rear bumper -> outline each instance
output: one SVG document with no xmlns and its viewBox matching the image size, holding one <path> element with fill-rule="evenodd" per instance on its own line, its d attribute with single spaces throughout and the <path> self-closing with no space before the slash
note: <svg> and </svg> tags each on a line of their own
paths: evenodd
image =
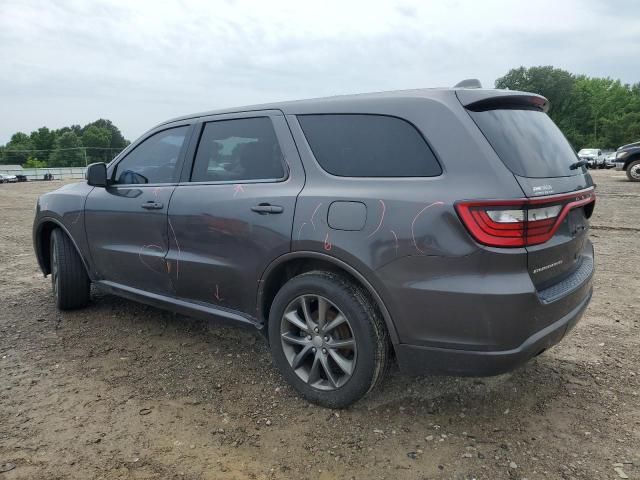
<svg viewBox="0 0 640 480">
<path fill-rule="evenodd" d="M 580 261 L 570 275 L 557 283 L 542 290 L 536 288 L 527 269 L 527 253 L 522 249 L 501 249 L 498 253 L 488 248 L 464 257 L 406 257 L 393 262 L 378 270 L 388 289 L 385 299 L 398 333 L 399 341 L 394 345 L 399 365 L 403 371 L 415 374 L 426 373 L 441 373 L 477 376 L 498 374 L 514 368 L 558 342 L 579 319 L 591 299 L 593 276 L 595 270 L 592 243 L 586 239 L 581 252 Z"/>
<path fill-rule="evenodd" d="M 592 290 L 589 289 L 588 295 L 570 312 L 558 320 L 532 335 L 516 348 L 508 350 L 492 351 L 481 351 L 428 347 L 402 344 L 396 345 L 395 351 L 400 369 L 405 373 L 416 375 L 428 373 L 435 373 L 465 376 L 488 376 L 500 374 L 514 369 L 556 344 L 572 329 L 582 316 L 592 296 Z"/>
</svg>

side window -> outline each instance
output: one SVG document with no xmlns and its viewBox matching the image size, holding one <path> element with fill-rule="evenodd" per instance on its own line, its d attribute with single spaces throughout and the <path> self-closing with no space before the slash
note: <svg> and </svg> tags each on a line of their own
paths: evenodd
<svg viewBox="0 0 640 480">
<path fill-rule="evenodd" d="M 421 134 L 408 122 L 399 118 L 380 115 L 350 114 L 323 114 L 319 115 L 302 115 L 297 117 L 315 157 L 322 168 L 333 175 L 351 177 L 425 177 L 441 175 L 442 170 L 435 156 Z"/>
<path fill-rule="evenodd" d="M 162 131 L 146 139 L 117 164 L 113 176 L 115 184 L 143 184 L 170 183 L 175 181 L 176 174 L 175 170 L 180 151 L 184 142 L 188 127 L 183 126 Z"/>
<path fill-rule="evenodd" d="M 198 147 L 191 178 L 192 182 L 218 181 L 271 180 L 282 179 L 285 175 L 283 164 L 283 156 L 270 119 L 266 117 L 251 118 L 217 121 L 206 123 Z"/>
</svg>

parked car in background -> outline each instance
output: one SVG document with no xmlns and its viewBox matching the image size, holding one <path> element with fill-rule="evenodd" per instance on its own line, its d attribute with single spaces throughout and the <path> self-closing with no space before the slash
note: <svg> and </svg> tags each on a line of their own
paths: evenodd
<svg viewBox="0 0 640 480">
<path fill-rule="evenodd" d="M 616 151 L 608 153 L 605 157 L 605 168 L 609 169 L 610 168 L 614 168 L 616 165 L 615 161 L 616 157 Z"/>
<path fill-rule="evenodd" d="M 27 182 L 28 179 L 26 175 L 21 174 L 17 174 L 19 175 L 16 175 L 18 183 L 19 182 Z"/>
<path fill-rule="evenodd" d="M 616 152 L 616 158 L 615 162 L 617 170 L 625 171 L 630 181 L 640 181 L 640 142 L 636 142 L 619 147 Z"/>
<path fill-rule="evenodd" d="M 219 318 L 260 329 L 267 338 L 275 364 L 285 378 L 307 400 L 329 407 L 346 407 L 378 385 L 393 358 L 408 373 L 436 372 L 460 375 L 492 375 L 511 370 L 559 342 L 583 314 L 591 298 L 595 255 L 587 233 L 595 202 L 594 182 L 559 129 L 547 115 L 548 101 L 539 95 L 514 91 L 458 88 L 399 91 L 288 102 L 189 115 L 162 123 L 131 144 L 108 165 L 96 162 L 87 168 L 87 182 L 70 184 L 39 197 L 32 236 L 41 272 L 51 276 L 54 300 L 60 309 L 81 308 L 90 301 L 90 283 L 120 296 L 207 319 Z"/>
<path fill-rule="evenodd" d="M 588 148 L 583 148 L 578 153 L 578 157 L 582 160 L 587 161 L 587 168 L 604 168 L 604 157 L 600 149 Z"/>
<path fill-rule="evenodd" d="M 0 183 L 14 183 L 18 182 L 18 178 L 14 175 L 4 174 L 0 174 Z"/>
</svg>

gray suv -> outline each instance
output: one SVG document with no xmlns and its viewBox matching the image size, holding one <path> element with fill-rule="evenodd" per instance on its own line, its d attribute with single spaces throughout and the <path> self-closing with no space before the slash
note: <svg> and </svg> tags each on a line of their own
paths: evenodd
<svg viewBox="0 0 640 480">
<path fill-rule="evenodd" d="M 595 199 L 592 179 L 558 128 L 546 115 L 547 99 L 531 93 L 471 88 L 387 92 L 272 104 L 188 115 L 155 126 L 108 164 L 92 164 L 87 170 L 87 182 L 68 185 L 39 197 L 33 231 L 34 250 L 44 275 L 51 275 L 56 303 L 60 309 L 80 308 L 90 301 L 90 283 L 111 293 L 188 315 L 252 326 L 264 332 L 273 354 L 273 361 L 286 380 L 308 400 L 328 407 L 345 407 L 378 385 L 392 359 L 409 374 L 493 375 L 512 369 L 557 343 L 581 317 L 592 295 L 593 249 L 587 234 Z"/>
</svg>

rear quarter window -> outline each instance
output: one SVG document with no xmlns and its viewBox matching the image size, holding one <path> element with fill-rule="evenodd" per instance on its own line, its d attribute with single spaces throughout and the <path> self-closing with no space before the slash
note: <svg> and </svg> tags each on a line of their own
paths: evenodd
<svg viewBox="0 0 640 480">
<path fill-rule="evenodd" d="M 412 124 L 400 118 L 380 115 L 350 114 L 323 114 L 319 115 L 301 115 L 297 117 L 314 156 L 324 170 L 336 176 L 355 177 L 428 177 L 440 175 L 442 170 L 434 154 L 422 136 Z"/>
</svg>

